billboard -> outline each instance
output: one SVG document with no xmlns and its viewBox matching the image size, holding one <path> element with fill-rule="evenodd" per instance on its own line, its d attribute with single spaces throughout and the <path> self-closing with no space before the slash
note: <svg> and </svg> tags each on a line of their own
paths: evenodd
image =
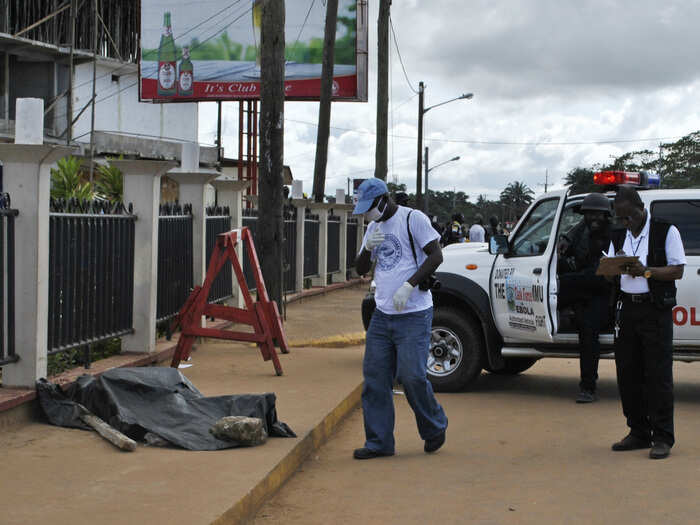
<svg viewBox="0 0 700 525">
<path fill-rule="evenodd" d="M 189 0 L 140 0 L 141 27 L 139 65 L 139 100 L 155 103 L 253 99 L 260 98 L 260 35 L 262 0 L 212 0 L 197 2 Z M 314 0 L 285 0 L 285 95 L 288 100 L 319 100 L 325 19 L 325 2 Z M 333 100 L 367 101 L 367 0 L 339 0 L 333 83 Z"/>
</svg>

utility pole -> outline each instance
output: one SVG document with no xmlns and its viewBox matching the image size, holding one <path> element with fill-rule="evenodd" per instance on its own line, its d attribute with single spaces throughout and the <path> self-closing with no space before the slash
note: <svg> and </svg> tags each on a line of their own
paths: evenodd
<svg viewBox="0 0 700 525">
<path fill-rule="evenodd" d="M 546 168 L 545 173 L 545 179 L 544 184 L 540 183 L 537 185 L 543 185 L 544 187 L 544 193 L 547 193 L 548 189 L 548 168 Z"/>
<path fill-rule="evenodd" d="M 429 170 L 429 150 L 428 146 L 425 147 L 424 160 L 425 184 L 425 190 L 424 205 L 423 210 L 426 215 L 428 214 L 429 202 L 429 186 L 428 182 Z"/>
<path fill-rule="evenodd" d="M 331 108 L 335 39 L 337 23 L 338 0 L 327 0 L 322 69 L 318 130 L 312 194 L 316 202 L 323 202 L 324 194 L 327 162 Z"/>
<path fill-rule="evenodd" d="M 99 11 L 98 0 L 94 0 L 93 6 L 94 10 L 94 19 L 93 52 L 93 63 L 92 96 L 91 119 L 90 142 L 90 149 L 91 153 L 89 179 L 91 187 L 92 187 L 94 175 L 94 158 L 95 142 L 94 138 L 95 120 L 96 79 L 96 65 L 98 49 L 98 31 L 99 27 L 98 22 L 98 17 Z"/>
<path fill-rule="evenodd" d="M 67 121 L 66 144 L 70 145 L 72 138 L 73 103 L 74 62 L 75 30 L 77 11 L 77 0 L 71 0 L 69 30 L 70 47 L 69 58 L 69 75 L 68 84 L 67 107 Z"/>
<path fill-rule="evenodd" d="M 377 104 L 376 140 L 375 157 L 375 177 L 386 181 L 387 173 L 388 95 L 388 60 L 389 38 L 389 23 L 391 0 L 380 0 L 378 20 L 378 71 Z"/>
<path fill-rule="evenodd" d="M 285 4 L 284 0 L 265 0 L 262 5 L 261 44 L 260 174 L 259 181 L 259 223 L 256 237 L 262 273 L 269 296 L 282 310 L 283 242 L 283 188 L 284 90 Z"/>
<path fill-rule="evenodd" d="M 422 81 L 419 84 L 419 98 L 418 121 L 418 136 L 417 159 L 416 197 L 416 209 L 422 209 L 422 160 L 423 126 L 424 104 L 424 85 Z"/>
</svg>

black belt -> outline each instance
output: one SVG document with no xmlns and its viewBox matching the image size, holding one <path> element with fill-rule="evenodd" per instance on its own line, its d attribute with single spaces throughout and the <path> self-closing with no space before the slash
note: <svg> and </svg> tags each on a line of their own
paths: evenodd
<svg viewBox="0 0 700 525">
<path fill-rule="evenodd" d="M 651 302 L 652 296 L 650 292 L 635 294 L 627 293 L 622 291 L 622 295 L 624 299 L 628 300 L 633 303 L 642 303 Z"/>
</svg>

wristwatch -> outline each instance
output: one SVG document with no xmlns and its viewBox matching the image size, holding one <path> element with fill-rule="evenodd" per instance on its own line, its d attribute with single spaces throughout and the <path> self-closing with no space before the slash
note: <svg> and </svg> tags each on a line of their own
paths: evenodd
<svg viewBox="0 0 700 525">
<path fill-rule="evenodd" d="M 652 274 L 652 270 L 651 269 L 647 267 L 644 272 L 643 275 L 643 277 L 647 279 L 651 278 Z"/>
</svg>

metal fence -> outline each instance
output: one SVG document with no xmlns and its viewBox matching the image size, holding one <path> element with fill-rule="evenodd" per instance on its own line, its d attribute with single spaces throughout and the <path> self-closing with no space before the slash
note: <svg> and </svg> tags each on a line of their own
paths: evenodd
<svg viewBox="0 0 700 525">
<path fill-rule="evenodd" d="M 14 320 L 15 322 L 14 297 L 14 219 L 18 214 L 18 210 L 11 209 L 10 195 L 0 193 L 0 366 L 6 364 L 17 361 L 18 357 L 15 353 Z"/>
<path fill-rule="evenodd" d="M 329 215 L 328 220 L 327 258 L 327 273 L 334 273 L 340 271 L 340 216 Z"/>
<path fill-rule="evenodd" d="M 356 218 L 348 218 L 347 223 L 346 253 L 347 269 L 354 267 L 355 262 L 355 258 L 358 252 L 357 239 L 358 222 Z"/>
<path fill-rule="evenodd" d="M 305 218 L 304 233 L 304 258 L 303 277 L 317 276 L 319 271 L 318 266 L 319 238 L 319 219 L 318 215 L 308 213 Z"/>
<path fill-rule="evenodd" d="M 217 235 L 231 230 L 231 221 L 230 212 L 228 207 L 207 207 L 206 212 L 206 263 L 208 269 L 209 263 L 215 246 Z M 233 296 L 232 283 L 232 268 L 230 264 L 225 264 L 215 279 L 209 294 L 208 302 L 220 302 Z"/>
<path fill-rule="evenodd" d="M 54 354 L 82 346 L 86 347 L 85 367 L 90 365 L 90 344 L 133 332 L 134 232 L 136 216 L 122 205 L 112 205 L 106 202 L 85 202 L 52 200 L 50 210 L 49 255 L 48 354 Z"/>
<path fill-rule="evenodd" d="M 185 302 L 193 287 L 193 227 L 192 208 L 190 204 L 180 205 L 177 203 L 160 205 L 158 233 L 157 301 L 157 321 L 160 322 L 175 316 Z"/>
<path fill-rule="evenodd" d="M 284 236 L 283 247 L 283 292 L 292 292 L 296 290 L 296 208 L 292 207 L 285 207 L 284 212 L 284 219 L 283 232 Z M 254 239 L 256 239 L 258 220 L 258 211 L 254 209 L 244 209 L 245 214 L 242 218 L 242 225 L 250 229 Z M 244 256 L 242 264 L 246 283 L 250 290 L 254 290 L 256 286 L 250 264 L 246 256 Z"/>
</svg>

